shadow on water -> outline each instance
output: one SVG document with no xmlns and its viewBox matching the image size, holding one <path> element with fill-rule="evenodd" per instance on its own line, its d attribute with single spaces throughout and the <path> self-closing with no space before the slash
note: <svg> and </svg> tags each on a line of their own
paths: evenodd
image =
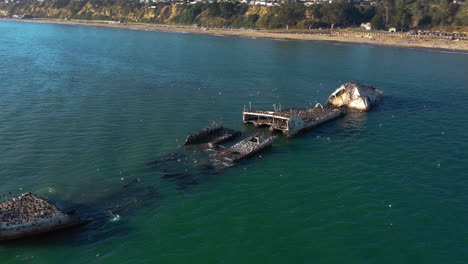
<svg viewBox="0 0 468 264">
<path fill-rule="evenodd" d="M 147 164 L 148 168 L 153 171 L 157 171 L 163 174 L 162 178 L 175 184 L 179 190 L 185 190 L 192 186 L 197 185 L 208 179 L 211 176 L 216 175 L 221 173 L 223 170 L 213 165 L 210 160 L 210 155 L 214 151 L 204 144 L 199 146 L 195 146 L 185 147 L 177 152 L 163 154 Z"/>
<path fill-rule="evenodd" d="M 365 112 L 357 110 L 352 110 L 346 109 L 346 114 L 334 122 L 329 123 L 322 126 L 316 131 L 319 135 L 321 134 L 329 136 L 334 135 L 340 137 L 351 139 L 360 136 L 366 129 L 366 124 L 368 120 L 368 114 Z"/>
<path fill-rule="evenodd" d="M 170 171 L 173 166 L 179 164 L 180 162 L 184 162 L 188 159 L 186 153 L 178 152 L 172 152 L 170 153 L 166 153 L 161 155 L 157 158 L 146 165 L 151 169 L 159 169 L 164 172 L 166 172 Z"/>
<path fill-rule="evenodd" d="M 422 98 L 414 97 L 405 97 L 385 96 L 379 105 L 372 109 L 372 111 L 377 113 L 381 112 L 385 112 L 392 113 L 390 112 L 411 111 L 419 111 L 425 108 L 437 108 L 445 105 L 440 102 L 430 100 L 426 100 Z"/>
<path fill-rule="evenodd" d="M 380 115 L 379 119 L 382 119 L 382 114 L 389 115 L 398 115 L 419 112 L 435 107 L 442 107 L 441 103 L 434 101 L 402 97 L 387 96 L 376 106 L 375 106 L 368 112 L 352 109 L 343 109 L 346 114 L 342 117 L 332 122 L 327 123 L 313 130 L 314 132 L 310 134 L 310 131 L 306 132 L 309 136 L 313 135 L 328 136 L 333 135 L 348 140 L 359 139 L 365 134 L 373 133 L 368 129 L 369 121 L 373 115 Z"/>
<path fill-rule="evenodd" d="M 50 202 L 76 219 L 83 220 L 89 220 L 87 224 L 72 228 L 50 232 L 3 242 L 0 245 L 13 247 L 24 246 L 42 246 L 46 244 L 57 245 L 70 245 L 92 243 L 106 239 L 110 237 L 128 234 L 131 230 L 130 226 L 126 225 L 123 217 L 131 212 L 148 206 L 152 206 L 160 200 L 161 196 L 154 186 L 145 186 L 137 177 L 129 182 L 124 184 L 117 190 L 106 196 L 94 201 L 85 203 L 78 203 L 49 199 Z M 190 187 L 201 183 L 213 175 L 222 173 L 209 162 L 209 152 L 205 147 L 186 147 L 179 152 L 167 153 L 148 163 L 147 167 L 152 170 L 157 170 L 163 173 L 163 178 L 176 184 L 180 190 L 185 190 Z"/>
</svg>

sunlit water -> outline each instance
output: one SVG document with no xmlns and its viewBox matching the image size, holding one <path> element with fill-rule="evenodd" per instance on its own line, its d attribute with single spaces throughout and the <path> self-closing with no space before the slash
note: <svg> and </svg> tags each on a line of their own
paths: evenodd
<svg viewBox="0 0 468 264">
<path fill-rule="evenodd" d="M 97 220 L 76 231 L 0 245 L 0 263 L 347 263 L 466 263 L 468 259 L 468 177 L 467 168 L 468 54 L 359 45 L 150 32 L 103 28 L 11 22 L 0 23 L 0 193 L 32 191 L 68 207 L 77 204 Z M 220 118 L 229 127 L 252 133 L 255 129 L 241 125 L 241 111 L 250 101 L 253 107 L 271 109 L 273 105 L 304 107 L 321 102 L 342 83 L 352 80 L 368 83 L 385 91 L 385 100 L 373 112 L 352 114 L 293 139 L 280 138 L 269 152 L 221 172 L 214 173 L 199 166 L 209 153 L 201 153 L 195 148 L 184 149 L 181 145 L 186 135 Z M 180 161 L 147 165 L 163 155 L 174 152 L 188 154 Z M 168 171 L 192 174 L 188 179 L 163 178 Z"/>
</svg>

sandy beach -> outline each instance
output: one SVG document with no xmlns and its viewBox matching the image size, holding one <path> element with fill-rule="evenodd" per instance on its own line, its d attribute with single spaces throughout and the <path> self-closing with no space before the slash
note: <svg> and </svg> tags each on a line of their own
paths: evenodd
<svg viewBox="0 0 468 264">
<path fill-rule="evenodd" d="M 346 32 L 346 36 L 339 35 L 339 36 L 327 34 L 306 34 L 288 33 L 284 30 L 245 30 L 235 29 L 207 28 L 179 25 L 173 25 L 142 23 L 118 23 L 113 21 L 79 20 L 45 19 L 20 19 L 2 18 L 2 20 L 11 20 L 23 22 L 48 23 L 74 25 L 99 26 L 103 27 L 122 28 L 137 30 L 155 31 L 178 32 L 215 35 L 232 36 L 240 36 L 254 38 L 289 39 L 294 40 L 328 41 L 333 42 L 370 44 L 375 45 L 430 49 L 460 51 L 468 51 L 468 41 L 464 40 L 432 39 L 417 39 L 409 37 L 397 37 L 379 36 L 379 34 L 355 32 Z"/>
</svg>

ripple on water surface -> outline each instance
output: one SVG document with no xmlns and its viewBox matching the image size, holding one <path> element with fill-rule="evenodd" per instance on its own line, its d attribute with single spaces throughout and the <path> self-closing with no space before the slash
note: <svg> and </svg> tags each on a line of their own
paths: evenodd
<svg viewBox="0 0 468 264">
<path fill-rule="evenodd" d="M 64 203 L 80 203 L 99 219 L 80 232 L 54 237 L 25 245 L 20 243 L 0 247 L 0 259 L 6 263 L 44 262 L 51 263 L 199 262 L 250 263 L 254 262 L 391 263 L 463 263 L 466 259 L 468 208 L 466 169 L 468 162 L 465 120 L 468 76 L 461 70 L 468 68 L 466 55 L 396 48 L 298 41 L 283 41 L 113 29 L 11 22 L 0 22 L 1 41 L 0 80 L 0 142 L 0 193 L 30 190 Z M 179 147 L 186 135 L 222 118 L 227 126 L 251 133 L 255 129 L 241 126 L 241 112 L 244 105 L 272 109 L 272 105 L 303 107 L 322 101 L 342 83 L 349 80 L 367 83 L 386 91 L 381 105 L 368 113 L 355 112 L 294 139 L 279 138 L 270 151 L 217 174 L 198 165 L 209 154 Z M 190 158 L 179 163 L 146 165 L 167 153 L 181 151 Z M 162 178 L 171 171 L 190 174 L 184 181 Z M 131 185 L 136 177 L 142 181 Z"/>
</svg>

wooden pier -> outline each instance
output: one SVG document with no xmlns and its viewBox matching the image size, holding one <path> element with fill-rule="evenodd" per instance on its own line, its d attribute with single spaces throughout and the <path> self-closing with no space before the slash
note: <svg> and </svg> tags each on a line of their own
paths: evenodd
<svg viewBox="0 0 468 264">
<path fill-rule="evenodd" d="M 344 114 L 340 109 L 332 107 L 324 107 L 318 103 L 315 107 L 306 109 L 295 109 L 291 108 L 278 111 L 254 110 L 247 110 L 243 112 L 243 123 L 246 124 L 250 123 L 259 126 L 270 126 L 270 130 L 278 130 L 283 132 L 283 134 L 289 137 L 293 136 L 303 131 L 317 126 L 339 117 Z"/>
</svg>

